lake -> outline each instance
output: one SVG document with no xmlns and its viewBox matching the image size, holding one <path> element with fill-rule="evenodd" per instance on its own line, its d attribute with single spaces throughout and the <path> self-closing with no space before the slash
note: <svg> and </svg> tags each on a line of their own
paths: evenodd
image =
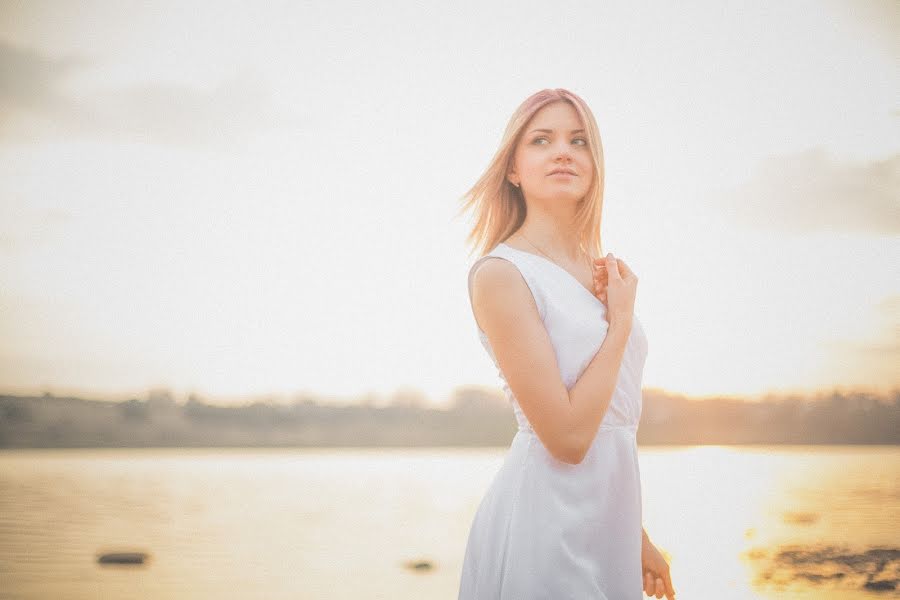
<svg viewBox="0 0 900 600">
<path fill-rule="evenodd" d="M 392 600 L 455 599 L 467 533 L 478 504 L 502 461 L 507 448 L 278 449 L 104 449 L 0 450 L 0 600 L 66 599 L 388 599 Z M 644 523 L 653 542 L 668 555 L 678 600 L 737 600 L 748 598 L 842 599 L 899 597 L 900 583 L 900 446 L 652 446 L 640 448 Z M 143 565 L 98 564 L 100 552 L 143 551 L 149 556 Z"/>
</svg>

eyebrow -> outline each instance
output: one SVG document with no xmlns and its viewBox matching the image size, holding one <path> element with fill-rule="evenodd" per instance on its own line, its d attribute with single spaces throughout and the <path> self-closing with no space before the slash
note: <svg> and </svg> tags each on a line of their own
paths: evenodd
<svg viewBox="0 0 900 600">
<path fill-rule="evenodd" d="M 535 129 L 528 133 L 541 132 L 551 133 L 554 131 L 550 129 Z M 578 133 L 582 133 L 586 130 L 582 129 L 578 129 L 570 131 L 573 134 Z"/>
<path fill-rule="evenodd" d="M 533 129 L 527 133 L 531 134 L 535 132 L 538 131 L 545 133 L 553 133 L 553 129 Z M 572 133 L 584 133 L 584 129 L 574 129 L 573 128 Z"/>
</svg>

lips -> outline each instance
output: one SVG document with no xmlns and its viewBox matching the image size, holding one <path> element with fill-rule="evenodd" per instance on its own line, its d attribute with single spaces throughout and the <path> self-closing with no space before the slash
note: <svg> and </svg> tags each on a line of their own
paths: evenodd
<svg viewBox="0 0 900 600">
<path fill-rule="evenodd" d="M 576 174 L 573 169 L 562 168 L 558 168 L 551 171 L 548 175 L 548 176 L 558 174 L 576 175 Z"/>
</svg>

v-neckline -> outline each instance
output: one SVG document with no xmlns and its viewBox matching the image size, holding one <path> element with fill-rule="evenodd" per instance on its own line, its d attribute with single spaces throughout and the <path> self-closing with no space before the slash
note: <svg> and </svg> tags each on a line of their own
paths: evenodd
<svg viewBox="0 0 900 600">
<path fill-rule="evenodd" d="M 573 275 L 568 271 L 553 261 L 543 256 L 516 248 L 510 246 L 504 242 L 500 242 L 501 245 L 510 250 L 535 257 L 551 265 L 562 272 L 582 290 L 586 293 L 590 295 L 593 299 L 602 304 L 602 301 L 598 298 Z"/>
</svg>

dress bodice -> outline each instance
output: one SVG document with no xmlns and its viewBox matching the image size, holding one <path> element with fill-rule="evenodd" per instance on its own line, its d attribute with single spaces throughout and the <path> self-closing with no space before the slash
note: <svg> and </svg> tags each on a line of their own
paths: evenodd
<svg viewBox="0 0 900 600">
<path fill-rule="evenodd" d="M 516 266 L 529 288 L 554 349 L 561 378 L 566 388 L 571 389 L 603 343 L 609 326 L 606 317 L 606 305 L 567 271 L 547 258 L 500 243 L 493 250 L 474 262 L 469 271 L 468 284 L 470 303 L 472 278 L 479 265 L 490 258 L 505 259 Z M 636 431 L 641 415 L 641 381 L 648 345 L 642 325 L 635 314 L 631 331 L 623 356 L 614 392 L 600 428 L 624 427 Z M 533 430 L 499 366 L 486 334 L 478 327 L 479 338 L 494 364 L 506 395 L 513 408 L 520 430 Z"/>
</svg>

